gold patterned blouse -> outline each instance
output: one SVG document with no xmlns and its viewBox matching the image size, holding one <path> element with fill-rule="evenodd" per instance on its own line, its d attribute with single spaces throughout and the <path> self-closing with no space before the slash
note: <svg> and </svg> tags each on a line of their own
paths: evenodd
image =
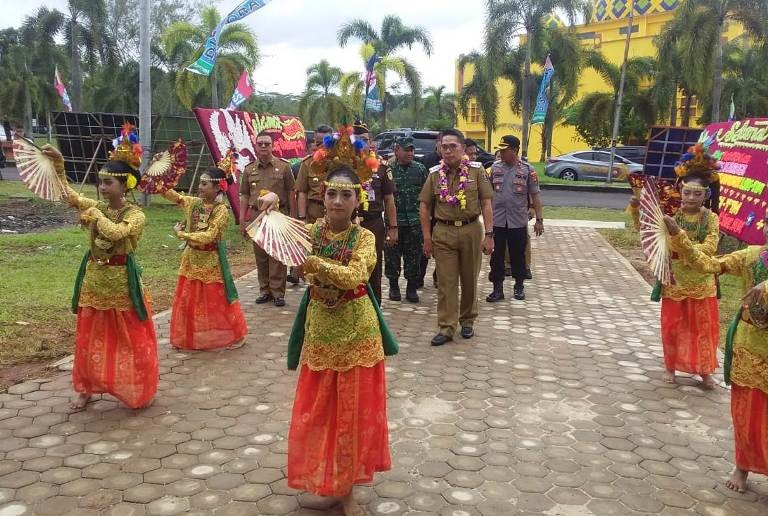
<svg viewBox="0 0 768 516">
<path fill-rule="evenodd" d="M 684 232 L 671 238 L 673 249 L 685 255 L 688 262 L 695 268 L 703 272 L 718 274 L 729 274 L 743 279 L 744 291 L 765 280 L 768 274 L 768 247 L 752 246 L 721 257 L 710 257 L 695 246 Z M 742 318 L 734 337 L 734 350 L 731 374 L 731 380 L 740 386 L 759 389 L 768 394 L 768 330 L 762 330 L 750 323 L 748 312 L 743 309 Z M 762 300 L 763 306 L 768 306 L 768 290 Z"/>
<path fill-rule="evenodd" d="M 692 268 L 687 258 L 681 255 L 673 253 L 672 262 L 672 269 L 675 284 L 662 287 L 662 297 L 678 301 L 686 298 L 701 299 L 716 296 L 716 287 L 715 276 L 710 273 L 703 273 Z M 675 218 L 694 246 L 702 253 L 708 256 L 712 256 L 716 253 L 719 240 L 719 218 L 716 214 L 702 207 L 700 214 L 687 215 L 679 211 Z"/>
<path fill-rule="evenodd" d="M 120 210 L 113 210 L 103 203 L 80 195 L 67 184 L 67 202 L 79 211 L 83 225 L 89 229 L 91 257 L 87 265 L 81 288 L 78 306 L 95 308 L 101 310 L 113 309 L 122 310 L 129 310 L 133 308 L 130 297 L 125 261 L 125 256 L 137 249 L 145 224 L 145 216 L 140 208 L 130 203 Z"/>
<path fill-rule="evenodd" d="M 179 233 L 180 238 L 188 242 L 182 254 L 179 274 L 191 279 L 199 280 L 204 283 L 223 282 L 219 262 L 218 245 L 227 226 L 229 218 L 229 209 L 225 203 L 206 203 L 198 197 L 188 196 L 179 194 L 173 190 L 168 190 L 162 194 L 168 200 L 180 206 L 185 213 L 187 230 Z"/>
<path fill-rule="evenodd" d="M 323 240 L 318 243 L 321 251 L 308 257 L 304 267 L 311 294 L 306 317 L 304 342 L 301 357 L 301 364 L 305 364 L 313 371 L 324 370 L 347 371 L 357 366 L 371 367 L 384 359 L 382 338 L 376 312 L 369 297 L 364 290 L 377 259 L 374 235 L 369 231 L 356 225 L 350 226 L 349 230 L 336 234 L 329 231 L 322 231 L 324 220 L 307 226 L 310 232 Z M 317 254 L 329 254 L 325 250 L 342 248 L 356 234 L 356 240 L 352 244 L 351 253 L 340 261 Z"/>
</svg>

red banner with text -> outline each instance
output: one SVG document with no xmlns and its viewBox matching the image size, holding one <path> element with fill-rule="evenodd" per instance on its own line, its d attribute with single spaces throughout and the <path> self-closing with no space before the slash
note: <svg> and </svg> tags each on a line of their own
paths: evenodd
<svg viewBox="0 0 768 516">
<path fill-rule="evenodd" d="M 231 185 L 228 192 L 228 197 L 234 213 L 235 219 L 239 224 L 239 175 L 248 164 L 256 160 L 255 144 L 257 135 L 264 130 L 272 136 L 274 144 L 273 149 L 274 155 L 291 161 L 303 158 L 306 154 L 306 137 L 304 127 L 300 119 L 289 115 L 275 115 L 220 109 L 195 108 L 194 112 L 214 161 L 218 163 L 232 146 L 238 153 L 238 162 L 235 184 Z"/>
<path fill-rule="evenodd" d="M 706 127 L 700 137 L 700 143 L 709 144 L 709 153 L 721 162 L 720 179 L 720 223 L 721 231 L 750 244 L 759 245 L 765 243 L 763 230 L 768 202 L 768 192 L 765 188 L 768 184 L 768 119 L 744 119 L 746 120 L 713 124 Z"/>
</svg>

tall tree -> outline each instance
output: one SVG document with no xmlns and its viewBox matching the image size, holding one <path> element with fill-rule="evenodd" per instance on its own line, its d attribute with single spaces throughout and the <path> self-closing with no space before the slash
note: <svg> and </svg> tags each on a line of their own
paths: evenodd
<svg viewBox="0 0 768 516">
<path fill-rule="evenodd" d="M 687 55 L 680 65 L 690 71 L 698 70 L 700 62 L 710 65 L 711 72 L 706 84 L 711 85 L 711 92 L 708 96 L 711 100 L 710 121 L 720 121 L 724 102 L 722 97 L 723 87 L 723 33 L 728 22 L 735 22 L 741 25 L 752 38 L 762 42 L 768 41 L 768 27 L 766 23 L 768 16 L 768 2 L 761 0 L 682 0 L 681 5 L 676 11 L 666 42 L 669 46 L 676 44 L 690 45 L 692 52 Z M 684 32 L 693 19 L 699 21 L 693 34 Z"/>
<path fill-rule="evenodd" d="M 473 99 L 476 103 L 487 134 L 486 144 L 490 146 L 493 131 L 498 126 L 498 117 L 499 97 L 496 82 L 498 75 L 494 73 L 496 69 L 492 63 L 492 58 L 485 54 L 474 52 L 469 54 L 460 56 L 458 63 L 459 74 L 463 74 L 467 66 L 471 65 L 473 69 L 473 75 L 471 80 L 463 86 L 458 98 L 458 107 L 461 114 L 464 118 L 469 118 L 470 105 Z"/>
<path fill-rule="evenodd" d="M 374 53 L 382 59 L 375 66 L 378 88 L 383 100 L 382 127 L 386 127 L 387 101 L 386 97 L 387 85 L 387 71 L 396 71 L 405 80 L 414 98 L 414 106 L 418 106 L 416 97 L 421 97 L 421 78 L 416 68 L 405 58 L 395 54 L 400 50 L 404 48 L 411 50 L 414 45 L 419 44 L 428 56 L 432 54 L 432 42 L 429 32 L 421 26 L 411 27 L 404 24 L 399 16 L 389 15 L 383 19 L 381 27 L 378 33 L 366 20 L 356 19 L 343 25 L 337 33 L 338 42 L 341 47 L 345 47 L 352 38 L 360 40 L 364 43 L 362 54 L 370 53 L 371 57 Z"/>
<path fill-rule="evenodd" d="M 223 88 L 229 96 L 244 69 L 253 70 L 260 59 L 255 35 L 252 30 L 242 23 L 227 24 L 221 32 L 217 57 L 213 71 L 209 77 L 203 76 L 189 72 L 185 68 L 196 60 L 202 53 L 204 43 L 222 18 L 215 7 L 206 7 L 201 11 L 199 24 L 182 21 L 173 22 L 163 34 L 162 39 L 164 53 L 172 68 L 176 70 L 175 85 L 176 93 L 182 105 L 189 109 L 194 105 L 205 105 L 204 97 L 208 96 L 211 107 L 217 107 L 223 102 L 218 89 Z"/>
<path fill-rule="evenodd" d="M 533 43 L 537 38 L 537 34 L 544 30 L 543 17 L 556 10 L 565 13 L 572 24 L 577 16 L 584 8 L 584 2 L 580 0 L 487 0 L 486 51 L 491 58 L 492 67 L 500 62 L 506 52 L 510 49 L 513 37 L 525 34 L 525 56 L 522 89 L 522 139 L 521 152 L 523 156 L 527 156 L 529 123 L 531 114 L 531 90 L 534 86 L 531 77 L 531 65 L 533 54 Z"/>
<path fill-rule="evenodd" d="M 723 105 L 727 102 L 729 106 L 732 98 L 735 110 L 734 118 L 738 119 L 743 118 L 765 116 L 768 112 L 768 51 L 748 41 L 743 40 L 724 46 L 723 87 Z"/>
<path fill-rule="evenodd" d="M 321 60 L 320 62 L 311 66 L 307 70 L 307 79 L 305 91 L 302 96 L 299 103 L 299 112 L 306 122 L 312 126 L 321 121 L 334 125 L 338 124 L 342 118 L 350 115 L 352 110 L 339 93 L 340 85 L 343 73 L 340 68 L 331 66 L 327 60 Z"/>
</svg>

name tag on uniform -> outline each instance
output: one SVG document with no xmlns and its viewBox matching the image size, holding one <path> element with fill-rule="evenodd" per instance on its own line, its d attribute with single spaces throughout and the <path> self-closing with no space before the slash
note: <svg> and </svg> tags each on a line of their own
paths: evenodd
<svg viewBox="0 0 768 516">
<path fill-rule="evenodd" d="M 368 202 L 369 201 L 375 201 L 376 199 L 375 191 L 372 189 L 373 190 L 367 191 Z"/>
</svg>

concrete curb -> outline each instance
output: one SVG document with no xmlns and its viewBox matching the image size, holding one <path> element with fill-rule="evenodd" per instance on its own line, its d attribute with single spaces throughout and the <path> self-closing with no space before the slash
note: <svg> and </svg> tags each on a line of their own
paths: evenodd
<svg viewBox="0 0 768 516">
<path fill-rule="evenodd" d="M 633 190 L 629 187 L 617 187 L 595 186 L 568 185 L 562 184 L 548 184 L 540 183 L 540 188 L 543 190 L 550 190 L 573 191 L 582 192 L 613 193 L 624 193 L 631 194 Z"/>
</svg>

